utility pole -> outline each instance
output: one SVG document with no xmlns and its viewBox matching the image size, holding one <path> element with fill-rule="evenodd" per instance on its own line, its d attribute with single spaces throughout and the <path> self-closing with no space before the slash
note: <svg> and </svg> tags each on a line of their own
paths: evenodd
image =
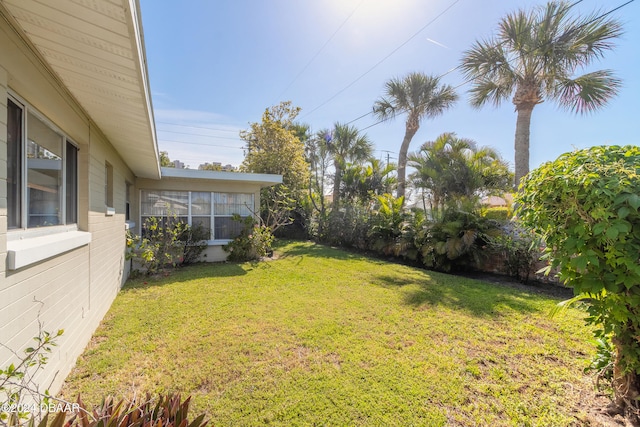
<svg viewBox="0 0 640 427">
<path fill-rule="evenodd" d="M 393 151 L 385 150 L 380 150 L 381 152 L 385 152 L 386 154 L 386 165 L 388 169 L 390 162 L 390 155 L 392 152 Z"/>
</svg>

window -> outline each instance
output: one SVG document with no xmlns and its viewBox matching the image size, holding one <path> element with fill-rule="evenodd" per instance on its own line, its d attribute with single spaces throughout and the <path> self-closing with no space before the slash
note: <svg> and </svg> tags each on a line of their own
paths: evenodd
<svg viewBox="0 0 640 427">
<path fill-rule="evenodd" d="M 237 214 L 243 217 L 252 215 L 251 209 L 253 208 L 253 194 L 231 193 L 214 193 L 214 234 L 216 239 L 232 239 L 238 235 L 242 229 L 242 224 L 233 220 L 232 215 Z"/>
<path fill-rule="evenodd" d="M 238 235 L 242 228 L 242 223 L 232 220 L 232 214 L 238 214 L 243 217 L 251 216 L 254 203 L 254 195 L 242 193 L 223 193 L 176 191 L 163 191 L 141 190 L 141 221 L 144 235 L 144 224 L 146 219 L 153 216 L 159 218 L 165 224 L 174 217 L 193 226 L 200 226 L 210 230 L 210 234 L 213 240 L 227 240 L 232 239 Z"/>
<path fill-rule="evenodd" d="M 191 192 L 190 213 L 191 211 L 191 225 L 194 227 L 201 227 L 209 231 L 209 235 L 211 235 L 211 214 L 212 210 L 211 201 L 211 192 Z"/>
<path fill-rule="evenodd" d="M 7 105 L 7 140 L 8 144 L 7 163 L 8 228 L 13 229 L 42 227 L 77 223 L 77 148 L 60 131 L 56 129 L 34 110 L 28 106 L 10 98 Z"/>
<path fill-rule="evenodd" d="M 107 162 L 105 162 L 105 204 L 107 208 L 111 208 L 114 206 L 113 199 L 113 167 Z"/>
</svg>

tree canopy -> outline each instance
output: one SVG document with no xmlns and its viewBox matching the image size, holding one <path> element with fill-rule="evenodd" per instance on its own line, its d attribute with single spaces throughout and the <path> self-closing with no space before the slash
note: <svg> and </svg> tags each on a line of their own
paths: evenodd
<svg viewBox="0 0 640 427">
<path fill-rule="evenodd" d="M 296 133 L 299 129 L 294 126 L 294 121 L 300 111 L 300 107 L 295 107 L 288 101 L 266 109 L 262 116 L 262 121 L 258 123 L 250 123 L 250 130 L 240 132 L 240 137 L 247 142 L 247 154 L 241 166 L 245 172 L 279 174 L 283 176 L 283 183 L 292 193 L 298 193 L 306 187 L 309 175 L 309 166 L 305 158 L 305 148 Z"/>
</svg>

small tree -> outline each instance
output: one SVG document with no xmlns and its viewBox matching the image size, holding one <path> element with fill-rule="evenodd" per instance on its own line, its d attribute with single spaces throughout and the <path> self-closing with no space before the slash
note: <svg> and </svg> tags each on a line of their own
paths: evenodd
<svg viewBox="0 0 640 427">
<path fill-rule="evenodd" d="M 614 356 L 613 385 L 616 405 L 621 409 L 637 409 L 640 395 L 640 172 L 640 146 L 600 146 L 564 154 L 555 161 L 547 163 L 530 173 L 523 181 L 516 202 L 519 206 L 517 214 L 524 224 L 537 230 L 546 241 L 548 257 L 551 261 L 549 268 L 558 267 L 562 279 L 573 288 L 576 295 L 589 298 L 587 323 L 598 326 L 595 331 L 596 338 L 610 338 L 613 344 Z"/>
<path fill-rule="evenodd" d="M 173 162 L 170 158 L 167 151 L 160 151 L 159 156 L 160 154 L 159 162 L 160 160 L 160 166 L 165 167 L 175 167 L 175 166 Z"/>
<path fill-rule="evenodd" d="M 279 174 L 283 176 L 283 183 L 269 188 L 263 189 L 261 193 L 261 215 L 266 225 L 274 232 L 280 227 L 293 222 L 293 212 L 300 207 L 298 201 L 302 200 L 308 183 L 309 175 L 309 166 L 305 158 L 305 147 L 298 136 L 301 127 L 295 124 L 294 120 L 300 111 L 300 107 L 295 107 L 288 101 L 266 109 L 262 117 L 262 122 L 250 123 L 250 130 L 240 132 L 240 137 L 247 142 L 247 154 L 240 168 L 245 172 Z"/>
</svg>

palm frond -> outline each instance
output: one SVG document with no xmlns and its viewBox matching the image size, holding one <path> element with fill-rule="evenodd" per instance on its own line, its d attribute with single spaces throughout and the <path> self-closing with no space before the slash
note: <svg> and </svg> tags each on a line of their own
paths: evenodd
<svg viewBox="0 0 640 427">
<path fill-rule="evenodd" d="M 487 104 L 491 104 L 497 107 L 504 101 L 510 98 L 515 86 L 516 81 L 508 82 L 498 82 L 488 79 L 478 79 L 469 91 L 470 93 L 470 103 L 474 108 L 479 108 Z"/>
<path fill-rule="evenodd" d="M 397 114 L 397 110 L 395 106 L 391 101 L 386 98 L 381 98 L 375 102 L 373 108 L 373 114 L 379 119 L 384 121 L 391 120 L 395 118 Z"/>
<path fill-rule="evenodd" d="M 585 74 L 573 79 L 564 79 L 558 82 L 554 96 L 560 106 L 573 112 L 582 114 L 591 112 L 603 106 L 612 98 L 616 96 L 622 84 L 621 80 L 615 77 L 611 70 L 601 70 L 594 72 Z"/>
</svg>

